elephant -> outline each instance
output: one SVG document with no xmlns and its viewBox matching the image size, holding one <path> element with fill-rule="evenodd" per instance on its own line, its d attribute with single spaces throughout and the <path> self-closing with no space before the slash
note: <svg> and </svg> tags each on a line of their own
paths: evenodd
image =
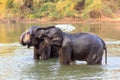
<svg viewBox="0 0 120 80">
<path fill-rule="evenodd" d="M 36 38 L 34 33 L 37 33 L 33 30 L 35 29 L 39 26 L 34 26 L 32 27 L 31 27 L 27 30 L 21 34 L 20 39 L 20 44 L 23 44 L 21 45 L 26 46 L 26 44 L 28 48 L 31 46 L 35 47 L 34 48 L 34 58 L 35 60 L 39 60 L 41 57 L 41 60 L 47 60 L 49 58 L 58 57 L 57 47 L 56 49 L 56 47 L 52 45 L 49 45 L 41 38 L 42 39 Z"/>
<path fill-rule="evenodd" d="M 92 33 L 88 32 L 81 32 L 72 34 L 64 32 L 60 29 L 54 26 L 55 27 L 51 27 L 49 26 L 45 28 L 37 28 L 36 30 L 37 34 L 36 32 L 36 37 L 40 39 L 44 38 L 44 40 L 47 44 L 57 46 L 58 48 L 59 59 L 60 63 L 65 65 L 69 65 L 71 61 L 79 60 L 84 61 L 85 61 L 90 65 L 94 65 L 98 64 L 98 65 L 102 64 L 102 57 L 105 50 L 105 62 L 107 65 L 107 48 L 105 42 L 98 36 Z"/>
</svg>

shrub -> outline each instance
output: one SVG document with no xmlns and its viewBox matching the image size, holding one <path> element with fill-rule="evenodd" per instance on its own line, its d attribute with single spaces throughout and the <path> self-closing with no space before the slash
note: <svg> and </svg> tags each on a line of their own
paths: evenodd
<svg viewBox="0 0 120 80">
<path fill-rule="evenodd" d="M 6 3 L 6 8 L 13 8 L 13 1 L 15 0 L 7 0 Z"/>
<path fill-rule="evenodd" d="M 82 15 L 81 13 L 82 18 L 96 18 L 101 17 L 102 13 L 101 13 L 103 8 L 104 8 L 103 4 L 104 5 L 102 1 L 100 0 L 86 0 L 85 7 L 85 8 L 82 13 Z M 94 15 L 95 15 L 95 16 L 94 17 Z"/>
<path fill-rule="evenodd" d="M 53 11 L 54 13 L 55 6 L 56 5 L 51 2 L 47 2 L 47 3 L 42 4 L 40 8 L 38 8 L 40 9 L 34 12 L 37 18 L 38 17 L 48 17 Z"/>
</svg>

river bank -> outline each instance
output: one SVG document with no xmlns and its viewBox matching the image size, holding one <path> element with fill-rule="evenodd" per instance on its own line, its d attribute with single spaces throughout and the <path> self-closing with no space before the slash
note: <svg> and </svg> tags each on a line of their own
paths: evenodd
<svg viewBox="0 0 120 80">
<path fill-rule="evenodd" d="M 104 23 L 102 24 L 111 23 L 120 23 L 120 18 L 116 18 L 110 19 L 112 18 L 98 19 L 81 19 L 71 18 L 57 19 L 52 20 L 54 19 L 41 18 L 43 19 L 30 19 L 22 18 L 24 19 L 20 18 L 3 18 L 5 19 L 0 19 L 0 23 L 69 23 L 67 24 L 72 23 L 70 24 L 79 23 L 84 23 L 82 24 L 87 23 L 93 24 L 98 23 Z"/>
</svg>

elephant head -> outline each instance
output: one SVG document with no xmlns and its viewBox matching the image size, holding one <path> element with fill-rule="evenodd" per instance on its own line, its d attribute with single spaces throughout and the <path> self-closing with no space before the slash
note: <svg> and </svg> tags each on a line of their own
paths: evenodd
<svg viewBox="0 0 120 80">
<path fill-rule="evenodd" d="M 20 42 L 23 46 L 27 45 L 29 49 L 30 46 L 37 46 L 43 41 L 44 41 L 49 44 L 51 45 L 55 45 L 60 46 L 62 42 L 62 31 L 58 28 L 54 27 L 56 26 L 41 27 L 34 26 L 30 28 L 21 34 L 20 38 Z"/>
<path fill-rule="evenodd" d="M 20 42 L 23 46 L 27 45 L 29 49 L 30 46 L 36 46 L 42 41 L 42 37 L 41 39 L 36 38 L 34 34 L 35 33 L 36 35 L 35 31 L 37 27 L 38 28 L 37 26 L 34 26 L 30 28 L 21 34 L 20 38 Z"/>
</svg>

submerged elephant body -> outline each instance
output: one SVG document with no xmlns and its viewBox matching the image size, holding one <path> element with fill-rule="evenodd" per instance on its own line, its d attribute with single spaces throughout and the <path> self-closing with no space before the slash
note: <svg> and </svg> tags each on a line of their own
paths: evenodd
<svg viewBox="0 0 120 80">
<path fill-rule="evenodd" d="M 39 40 L 40 38 L 44 38 L 44 39 L 48 45 L 49 44 L 54 45 L 58 47 L 59 49 L 59 57 L 60 63 L 65 64 L 70 64 L 70 61 L 80 60 L 88 62 L 86 63 L 89 64 L 101 64 L 102 60 L 102 58 L 104 50 L 105 50 L 106 58 L 107 60 L 107 53 L 106 46 L 103 40 L 94 34 L 90 33 L 83 33 L 69 34 L 62 31 L 58 28 L 54 27 L 49 27 L 45 28 L 39 28 L 35 31 L 40 33 L 38 35 L 37 33 Z"/>
<path fill-rule="evenodd" d="M 72 61 L 79 60 L 86 61 L 88 65 L 89 64 L 101 64 L 104 47 L 104 43 L 101 41 L 102 40 L 95 35 L 90 33 L 84 33 L 70 34 L 64 33 L 63 42 L 61 47 L 60 48 L 60 53 L 59 53 L 61 57 L 60 60 L 61 63 L 65 64 L 69 64 L 71 60 Z M 65 56 L 67 55 L 68 57 L 66 58 Z"/>
</svg>

